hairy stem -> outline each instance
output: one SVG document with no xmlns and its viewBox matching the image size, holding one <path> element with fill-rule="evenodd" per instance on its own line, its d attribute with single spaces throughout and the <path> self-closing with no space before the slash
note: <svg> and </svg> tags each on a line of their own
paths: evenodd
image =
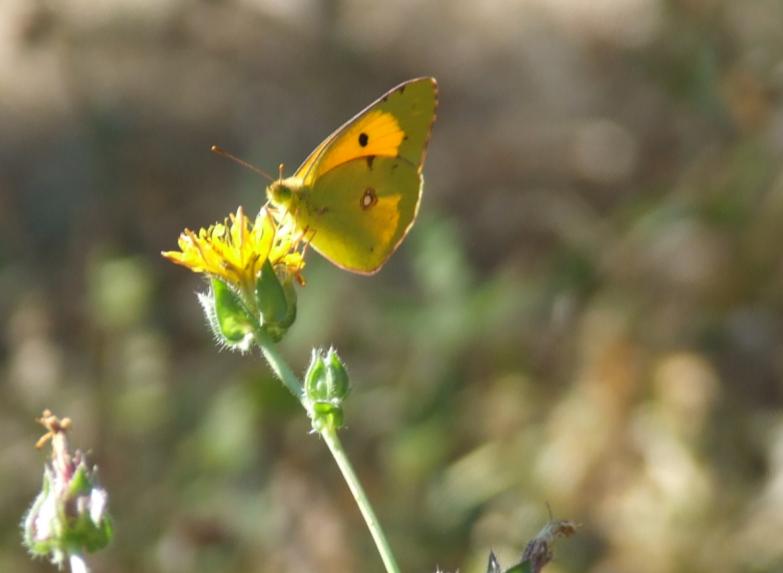
<svg viewBox="0 0 783 573">
<path fill-rule="evenodd" d="M 71 573 L 90 573 L 90 570 L 86 562 L 83 557 L 80 553 L 71 553 L 69 556 L 69 562 Z"/>
</svg>

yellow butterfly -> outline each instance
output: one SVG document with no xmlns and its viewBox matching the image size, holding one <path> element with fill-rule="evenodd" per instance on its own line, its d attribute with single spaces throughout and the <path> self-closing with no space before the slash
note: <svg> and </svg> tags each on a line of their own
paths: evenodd
<svg viewBox="0 0 783 573">
<path fill-rule="evenodd" d="M 425 77 L 407 81 L 390 90 L 339 128 L 315 149 L 291 177 L 279 179 L 268 186 L 266 191 L 269 202 L 276 208 L 280 218 L 292 222 L 298 232 L 322 255 L 339 267 L 359 274 L 373 274 L 381 268 L 405 238 L 416 218 L 422 193 L 422 168 L 437 106 L 437 84 L 434 78 Z"/>
</svg>

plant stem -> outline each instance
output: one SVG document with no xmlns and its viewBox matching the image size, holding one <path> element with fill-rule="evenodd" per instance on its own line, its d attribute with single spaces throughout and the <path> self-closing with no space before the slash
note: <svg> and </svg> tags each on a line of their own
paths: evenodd
<svg viewBox="0 0 783 573">
<path fill-rule="evenodd" d="M 388 542 L 371 505 L 343 447 L 336 430 L 327 428 L 320 432 L 341 472 L 362 514 L 386 569 L 387 573 L 401 573 Z M 259 328 L 254 334 L 256 342 L 274 372 L 287 388 L 300 402 L 305 410 L 309 412 L 308 402 L 303 393 L 302 384 L 278 352 L 269 336 Z"/>
<path fill-rule="evenodd" d="M 69 562 L 71 573 L 89 573 L 90 570 L 81 554 L 77 553 L 70 553 L 69 558 Z"/>
<path fill-rule="evenodd" d="M 307 409 L 304 400 L 302 385 L 298 378 L 293 372 L 279 353 L 278 353 L 272 340 L 262 329 L 258 328 L 254 333 L 255 339 L 258 346 L 275 374 L 282 382 L 291 393 Z"/>
<path fill-rule="evenodd" d="M 328 428 L 320 432 L 334 458 L 363 516 L 372 536 L 385 567 L 388 573 L 401 573 L 395 559 L 393 553 L 372 507 L 344 450 L 338 435 L 334 429 Z"/>
</svg>

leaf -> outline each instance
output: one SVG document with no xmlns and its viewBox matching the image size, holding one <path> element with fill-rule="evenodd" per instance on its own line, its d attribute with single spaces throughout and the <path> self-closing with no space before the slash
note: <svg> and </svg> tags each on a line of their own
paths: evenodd
<svg viewBox="0 0 783 573">
<path fill-rule="evenodd" d="M 493 551 L 491 551 L 489 557 L 487 568 L 487 573 L 502 573 L 501 567 Z"/>
</svg>

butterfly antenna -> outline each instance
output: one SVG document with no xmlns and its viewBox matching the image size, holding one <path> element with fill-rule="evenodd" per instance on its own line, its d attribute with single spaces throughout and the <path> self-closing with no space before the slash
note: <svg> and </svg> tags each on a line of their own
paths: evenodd
<svg viewBox="0 0 783 573">
<path fill-rule="evenodd" d="M 282 181 L 283 179 L 284 165 L 285 164 L 281 163 L 279 165 L 279 180 Z"/>
<path fill-rule="evenodd" d="M 219 155 L 221 155 L 249 169 L 271 181 L 275 180 L 272 176 L 259 168 L 245 161 L 238 158 L 217 145 L 212 145 L 211 151 Z"/>
</svg>

